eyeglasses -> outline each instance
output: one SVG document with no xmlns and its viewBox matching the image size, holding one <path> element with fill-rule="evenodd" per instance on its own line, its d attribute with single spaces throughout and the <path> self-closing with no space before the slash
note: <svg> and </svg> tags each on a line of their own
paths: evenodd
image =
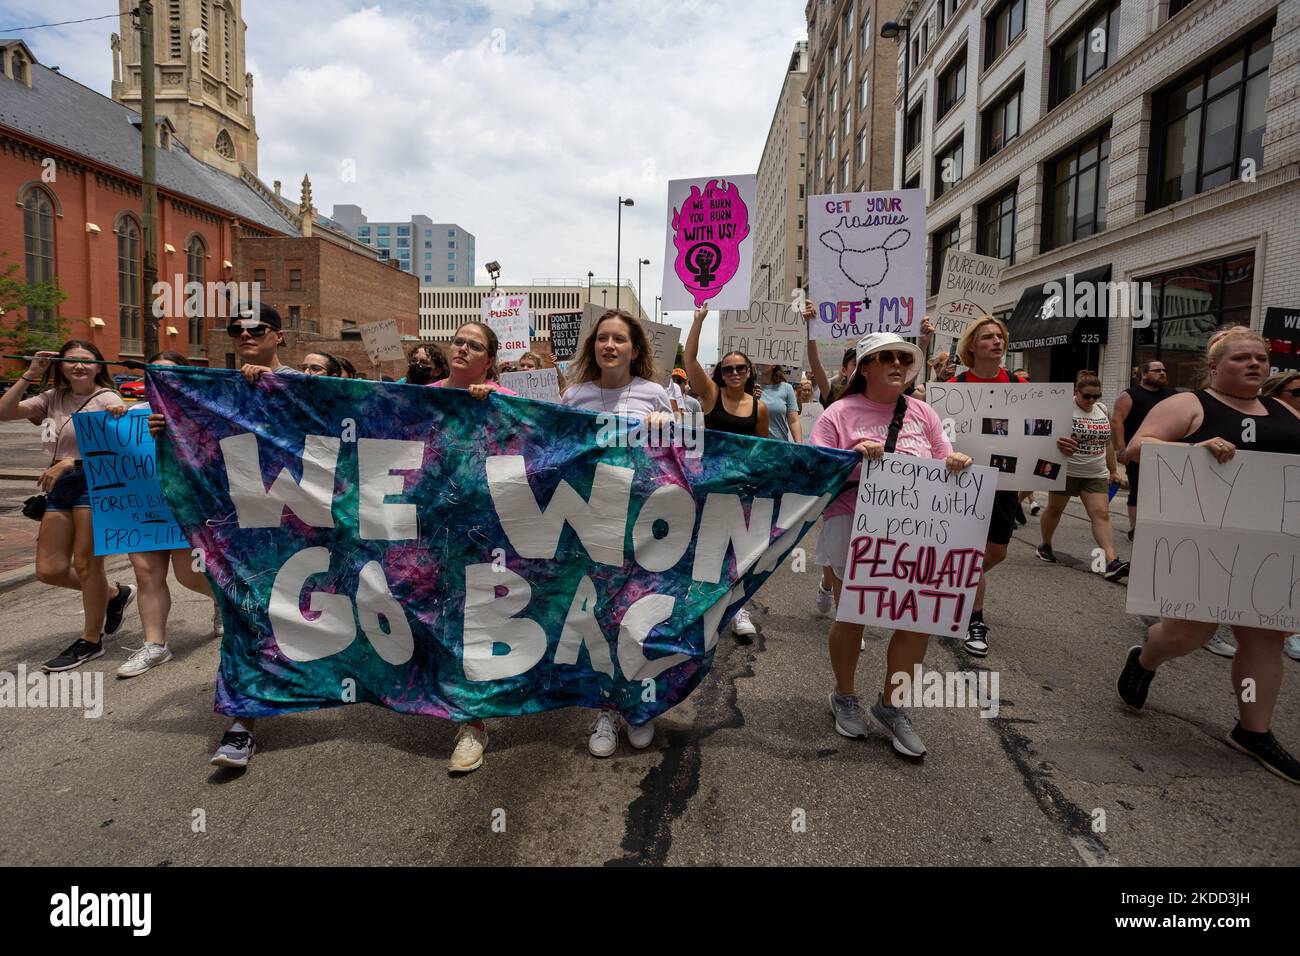
<svg viewBox="0 0 1300 956">
<path fill-rule="evenodd" d="M 732 374 L 736 375 L 747 374 L 749 370 L 748 366 L 744 364 L 724 366 L 721 369 L 721 374 L 725 375 Z"/>
<path fill-rule="evenodd" d="M 244 326 L 236 323 L 233 323 L 227 326 L 227 333 L 230 338 L 237 339 L 241 337 L 242 333 L 247 332 L 251 336 L 255 338 L 260 338 L 264 336 L 272 330 L 270 326 L 263 324 L 250 328 Z"/>
<path fill-rule="evenodd" d="M 301 365 L 300 370 L 307 373 L 323 374 L 327 371 L 326 366 L 318 364 L 311 363 Z"/>
<path fill-rule="evenodd" d="M 887 365 L 892 365 L 895 361 L 904 366 L 911 366 L 915 362 L 915 357 L 911 352 L 903 351 L 883 350 L 867 356 L 867 360 L 875 360 Z"/>
<path fill-rule="evenodd" d="M 1095 401 L 1101 398 L 1101 393 L 1079 393 L 1080 398 L 1086 401 Z"/>
<path fill-rule="evenodd" d="M 487 346 L 475 340 L 472 340 L 462 336 L 454 338 L 452 342 L 453 347 L 464 348 L 477 353 L 487 353 Z"/>
<path fill-rule="evenodd" d="M 75 367 L 77 366 L 92 367 L 96 363 L 92 360 L 64 359 L 63 364 L 65 368 Z"/>
</svg>

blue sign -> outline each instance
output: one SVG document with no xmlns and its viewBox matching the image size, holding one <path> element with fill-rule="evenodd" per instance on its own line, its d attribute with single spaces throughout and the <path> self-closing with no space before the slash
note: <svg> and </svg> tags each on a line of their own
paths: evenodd
<svg viewBox="0 0 1300 956">
<path fill-rule="evenodd" d="M 117 418 L 107 411 L 76 413 L 73 420 L 90 494 L 94 536 L 94 554 L 98 556 L 189 547 L 188 542 L 165 499 L 158 479 L 154 442 L 148 431 L 148 407 L 143 405 Z"/>
</svg>

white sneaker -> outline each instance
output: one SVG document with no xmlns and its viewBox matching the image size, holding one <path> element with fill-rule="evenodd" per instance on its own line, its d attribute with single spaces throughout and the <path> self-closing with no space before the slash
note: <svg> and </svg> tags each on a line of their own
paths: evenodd
<svg viewBox="0 0 1300 956">
<path fill-rule="evenodd" d="M 603 758 L 611 756 L 618 747 L 618 735 L 621 719 L 617 714 L 602 709 L 596 717 L 588 743 L 590 753 L 596 757 Z"/>
<path fill-rule="evenodd" d="M 816 616 L 820 618 L 824 618 L 830 615 L 833 605 L 833 591 L 825 589 L 819 581 L 815 607 Z"/>
<path fill-rule="evenodd" d="M 1300 634 L 1295 634 L 1287 637 L 1284 642 L 1284 654 L 1294 660 L 1300 661 Z"/>
<path fill-rule="evenodd" d="M 654 739 L 654 721 L 652 720 L 638 727 L 626 723 L 627 737 L 632 747 L 639 750 L 648 747 Z"/>
<path fill-rule="evenodd" d="M 481 766 L 487 737 L 485 730 L 473 724 L 463 723 L 458 725 L 453 751 L 448 764 L 448 772 L 466 773 L 474 770 Z"/>
<path fill-rule="evenodd" d="M 1205 649 L 1218 656 L 1229 658 L 1235 657 L 1236 647 L 1225 639 L 1217 630 L 1206 645 L 1204 645 Z"/>
<path fill-rule="evenodd" d="M 737 613 L 733 619 L 732 624 L 733 632 L 737 635 L 751 636 L 757 633 L 756 627 L 751 621 L 749 613 L 746 609 L 742 608 Z"/>
<path fill-rule="evenodd" d="M 222 615 L 219 606 L 214 602 L 213 614 L 212 633 L 213 637 L 222 637 L 224 634 L 224 625 Z"/>
<path fill-rule="evenodd" d="M 1035 500 L 1031 505 L 1029 512 L 1031 516 L 1039 516 L 1042 510 L 1042 505 Z"/>
<path fill-rule="evenodd" d="M 121 678 L 128 678 L 141 675 L 150 669 L 171 660 L 173 655 L 165 644 L 145 643 L 142 647 L 136 650 L 116 671 L 117 676 Z"/>
</svg>

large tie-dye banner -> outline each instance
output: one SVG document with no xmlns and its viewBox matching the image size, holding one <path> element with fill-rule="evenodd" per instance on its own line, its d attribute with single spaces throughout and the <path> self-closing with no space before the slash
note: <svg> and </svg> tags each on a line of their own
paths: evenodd
<svg viewBox="0 0 1300 956">
<path fill-rule="evenodd" d="M 224 715 L 258 716 L 365 701 L 401 711 L 458 719 L 522 714 L 572 705 L 616 709 L 641 724 L 684 699 L 709 672 L 719 631 L 785 557 L 848 479 L 857 455 L 714 432 L 646 434 L 643 423 L 512 397 L 475 400 L 463 391 L 317 377 L 264 375 L 253 386 L 233 371 L 180 368 L 148 372 L 150 400 L 168 421 L 168 438 L 158 440 L 162 487 L 179 523 L 203 557 L 226 623 L 215 706 Z"/>
</svg>

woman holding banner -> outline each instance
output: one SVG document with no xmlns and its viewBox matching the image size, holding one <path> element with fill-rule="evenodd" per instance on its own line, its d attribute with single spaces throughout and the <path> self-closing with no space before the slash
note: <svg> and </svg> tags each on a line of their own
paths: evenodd
<svg viewBox="0 0 1300 956">
<path fill-rule="evenodd" d="M 447 387 L 465 389 L 476 399 L 484 399 L 495 390 L 506 396 L 518 394 L 500 385 L 497 380 L 498 370 L 496 363 L 498 340 L 496 333 L 486 323 L 471 320 L 458 328 L 452 341 L 448 377 L 431 383 L 431 387 Z"/>
<path fill-rule="evenodd" d="M 629 313 L 612 309 L 598 317 L 569 366 L 574 381 L 561 393 L 564 406 L 600 413 L 642 418 L 649 424 L 659 425 L 671 419 L 673 414 L 667 391 L 659 384 L 653 349 L 641 323 Z M 589 753 L 597 757 L 609 757 L 617 749 L 619 732 L 624 722 L 618 712 L 601 709 L 596 716 L 588 742 Z M 636 750 L 649 746 L 654 737 L 654 720 L 639 726 L 626 725 L 628 740 Z"/>
<path fill-rule="evenodd" d="M 85 340 L 67 340 L 57 352 L 37 351 L 27 371 L 0 398 L 0 422 L 27 419 L 43 429 L 44 451 L 52 457 L 50 465 L 37 481 L 44 498 L 30 499 L 42 508 L 37 540 L 36 573 L 41 582 L 81 591 L 84 614 L 81 637 L 41 667 L 46 672 L 70 670 L 103 655 L 102 637 L 116 633 L 135 594 L 133 586 L 117 584 L 111 589 L 104 570 L 104 558 L 95 556 L 91 504 L 72 418 L 74 413 L 106 410 L 118 417 L 127 411 L 97 346 Z M 21 399 L 29 384 L 38 384 L 44 389 L 35 398 Z"/>
<path fill-rule="evenodd" d="M 888 452 L 942 460 L 954 472 L 970 467 L 972 460 L 967 455 L 953 452 L 937 413 L 927 404 L 903 393 L 917 374 L 925 356 L 916 345 L 892 333 L 873 333 L 863 338 L 857 346 L 858 364 L 839 399 L 824 412 L 813 428 L 811 443 L 825 447 L 856 450 L 866 459 L 878 459 Z M 908 683 L 924 658 L 929 638 L 926 633 L 896 630 L 889 641 L 883 691 L 870 709 L 871 716 L 891 737 L 895 751 L 907 757 L 921 758 L 928 752 L 902 706 L 888 705 L 901 676 Z M 864 628 L 863 624 L 835 621 L 829 635 L 830 656 L 836 686 L 828 697 L 836 731 L 845 737 L 867 737 L 867 719 L 855 691 L 855 676 Z M 834 598 L 838 602 L 849 555 L 858 485 L 856 471 L 852 485 L 836 498 L 823 514 L 823 530 L 818 542 L 817 561 L 834 573 Z"/>
<path fill-rule="evenodd" d="M 1300 412 L 1273 398 L 1258 396 L 1269 367 L 1268 343 L 1261 335 L 1246 329 L 1235 328 L 1211 337 L 1208 353 L 1209 386 L 1199 391 L 1175 394 L 1153 408 L 1126 448 L 1129 461 L 1138 461 L 1147 442 L 1184 443 L 1206 448 L 1221 464 L 1230 461 L 1238 450 L 1300 455 Z M 1292 783 L 1300 783 L 1300 762 L 1285 750 L 1269 730 L 1282 679 L 1284 631 L 1232 625 L 1238 648 L 1232 659 L 1232 688 L 1238 699 L 1239 720 L 1228 737 L 1228 744 L 1256 758 L 1265 768 Z M 1146 643 L 1131 648 L 1116 686 L 1123 702 L 1136 709 L 1142 707 L 1158 666 L 1204 646 L 1216 632 L 1217 623 L 1164 617 L 1148 629 Z M 1254 695 L 1243 694 L 1243 688 L 1254 684 Z"/>
<path fill-rule="evenodd" d="M 169 564 L 178 582 L 187 588 L 213 600 L 211 588 L 204 574 L 194 568 L 193 554 L 189 548 L 177 548 L 167 551 L 131 552 L 128 556 L 135 574 L 139 596 L 138 604 L 143 633 L 143 643 L 116 671 L 118 678 L 129 678 L 143 674 L 152 668 L 171 660 L 173 656 L 167 644 L 166 627 L 172 603 L 167 580 Z M 163 351 L 148 359 L 148 364 L 155 366 L 183 366 L 189 364 L 178 352 Z M 213 606 L 213 635 L 218 636 L 223 632 L 219 607 Z M 151 413 L 150 407 L 146 404 L 132 409 L 132 414 Z M 319 354 L 306 356 L 304 364 L 327 356 Z"/>
</svg>

